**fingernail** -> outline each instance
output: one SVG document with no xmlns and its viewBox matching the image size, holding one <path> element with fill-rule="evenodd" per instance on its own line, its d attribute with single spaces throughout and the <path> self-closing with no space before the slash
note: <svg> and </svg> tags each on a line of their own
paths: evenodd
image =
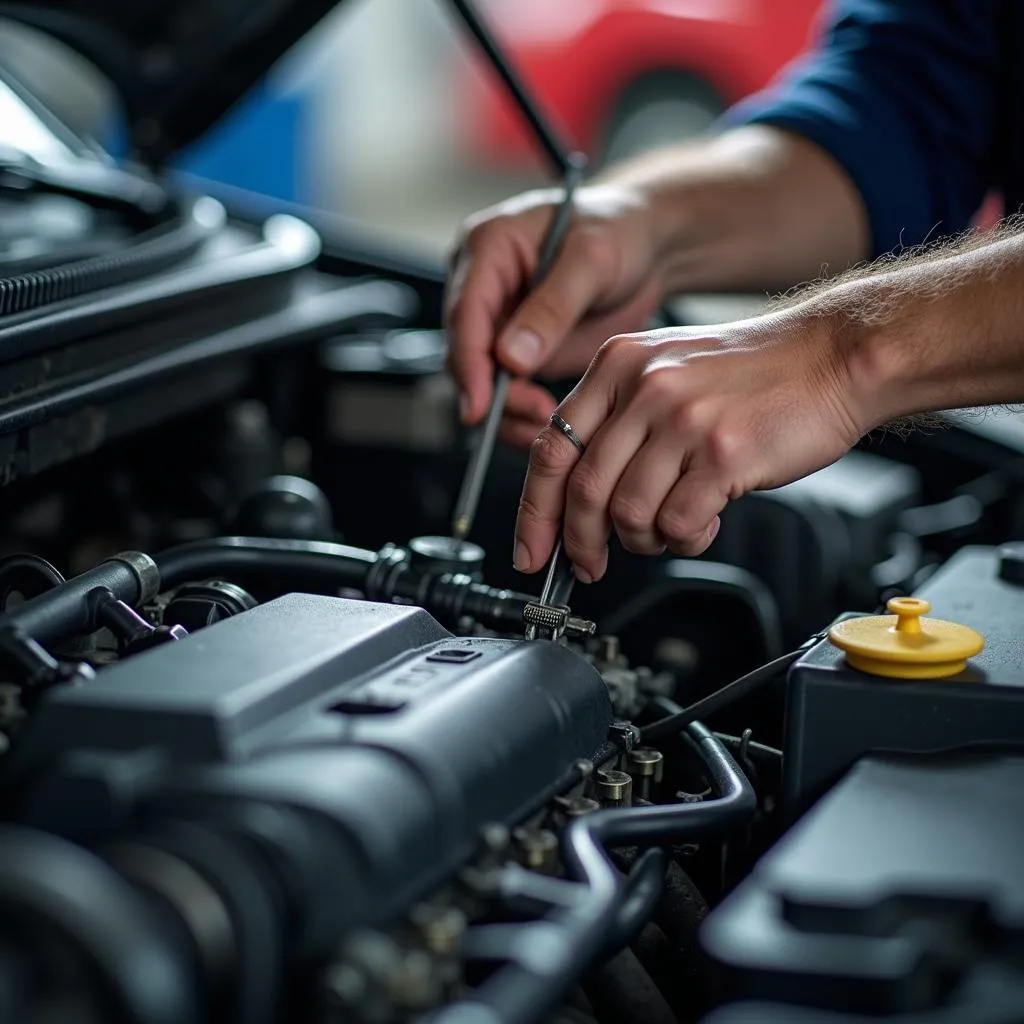
<svg viewBox="0 0 1024 1024">
<path fill-rule="evenodd" d="M 517 540 L 514 547 L 513 560 L 514 568 L 518 571 L 524 571 L 529 568 L 530 562 L 530 555 L 528 550 L 522 542 Z"/>
<path fill-rule="evenodd" d="M 468 422 L 471 409 L 469 396 L 465 394 L 461 394 L 459 397 L 459 409 L 460 417 L 463 422 Z"/>
<path fill-rule="evenodd" d="M 533 369 L 541 354 L 541 339 L 531 331 L 525 330 L 520 330 L 511 335 L 504 343 L 503 348 L 506 357 L 520 365 L 524 370 Z"/>
<path fill-rule="evenodd" d="M 581 583 L 588 584 L 593 583 L 593 576 L 585 569 L 579 566 L 574 566 L 574 573 L 576 577 Z"/>
<path fill-rule="evenodd" d="M 709 526 L 708 533 L 709 543 L 714 541 L 718 534 L 721 526 L 720 518 L 716 517 Z"/>
</svg>

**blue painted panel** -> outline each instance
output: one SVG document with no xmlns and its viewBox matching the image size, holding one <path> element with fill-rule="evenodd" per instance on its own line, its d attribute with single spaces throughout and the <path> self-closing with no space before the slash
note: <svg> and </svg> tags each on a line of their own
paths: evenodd
<svg viewBox="0 0 1024 1024">
<path fill-rule="evenodd" d="M 237 187 L 292 202 L 305 203 L 311 200 L 303 157 L 308 145 L 306 122 L 307 102 L 300 94 L 278 95 L 260 85 L 205 136 L 182 154 L 175 164 L 179 169 Z"/>
</svg>

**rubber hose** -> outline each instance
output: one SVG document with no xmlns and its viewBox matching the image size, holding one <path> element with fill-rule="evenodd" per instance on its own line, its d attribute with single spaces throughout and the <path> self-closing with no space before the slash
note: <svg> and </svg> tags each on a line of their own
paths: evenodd
<svg viewBox="0 0 1024 1024">
<path fill-rule="evenodd" d="M 594 1007 L 599 1024 L 676 1024 L 675 1017 L 667 1002 L 632 950 L 627 948 L 623 950 L 594 973 L 583 986 Z"/>
</svg>

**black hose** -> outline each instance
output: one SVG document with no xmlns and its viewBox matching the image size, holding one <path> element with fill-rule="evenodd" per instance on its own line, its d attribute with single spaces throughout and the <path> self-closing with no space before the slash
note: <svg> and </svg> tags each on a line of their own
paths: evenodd
<svg viewBox="0 0 1024 1024">
<path fill-rule="evenodd" d="M 675 1016 L 664 997 L 633 951 L 626 948 L 604 965 L 584 987 L 594 1007 L 599 1024 L 676 1024 Z"/>
<path fill-rule="evenodd" d="M 701 840 L 724 836 L 744 824 L 756 813 L 756 794 L 723 745 L 700 723 L 691 723 L 686 730 L 719 798 L 701 803 L 638 807 L 597 812 L 572 821 L 563 835 L 563 859 L 570 875 L 583 884 L 584 894 L 561 908 L 543 925 L 528 925 L 523 928 L 540 927 L 548 934 L 541 953 L 532 951 L 535 944 L 524 939 L 510 948 L 516 957 L 467 998 L 451 1004 L 430 1017 L 434 1024 L 453 1024 L 478 1010 L 506 1024 L 529 1024 L 557 1006 L 575 979 L 587 969 L 604 947 L 605 938 L 618 921 L 624 899 L 618 872 L 605 852 L 606 848 Z"/>
<path fill-rule="evenodd" d="M 605 948 L 607 955 L 614 955 L 630 944 L 654 913 L 661 899 L 668 862 L 667 852 L 659 847 L 652 847 L 636 858 L 627 877 L 625 888 L 625 896 L 615 922 L 607 934 Z"/>
<path fill-rule="evenodd" d="M 66 579 L 54 566 L 44 559 L 33 554 L 17 553 L 0 559 L 0 612 L 4 611 L 12 593 L 19 592 L 25 599 L 30 599 L 64 583 Z"/>
<path fill-rule="evenodd" d="M 139 552 L 126 552 L 108 560 L 82 574 L 64 582 L 29 600 L 15 609 L 0 616 L 0 628 L 19 631 L 44 646 L 78 635 L 95 631 L 99 626 L 95 619 L 96 603 L 88 599 L 94 591 L 108 590 L 118 599 L 135 608 L 152 599 L 159 591 L 159 576 L 155 565 L 149 557 Z"/>
<path fill-rule="evenodd" d="M 215 577 L 225 577 L 248 588 L 273 588 L 281 593 L 297 587 L 307 592 L 335 593 L 344 587 L 362 589 L 369 569 L 378 561 L 376 552 L 336 543 L 247 537 L 220 537 L 176 546 L 156 556 L 163 587 L 170 589 L 183 583 Z"/>
<path fill-rule="evenodd" d="M 701 1009 L 706 1002 L 703 992 L 701 961 L 692 962 L 676 948 L 659 925 L 653 921 L 642 930 L 631 946 L 638 959 L 668 1003 L 680 1024 L 701 1019 L 703 1014 Z"/>
<path fill-rule="evenodd" d="M 474 582 L 470 577 L 448 571 L 424 571 L 410 560 L 406 550 L 389 544 L 378 552 L 330 542 L 233 536 L 197 541 L 172 548 L 155 557 L 166 590 L 187 582 L 220 577 L 239 583 L 262 599 L 295 590 L 331 595 L 347 587 L 361 592 L 371 601 L 412 603 L 427 610 L 444 625 L 454 627 L 466 615 L 487 628 L 519 633 L 524 627 L 523 610 L 535 597 Z"/>
<path fill-rule="evenodd" d="M 687 991 L 689 1004 L 695 1003 L 704 986 L 703 961 L 700 954 L 699 933 L 708 912 L 708 907 L 703 895 L 690 877 L 677 862 L 673 862 L 667 875 L 662 897 L 653 917 L 653 922 L 662 932 L 673 949 L 677 964 L 674 975 L 682 990 Z M 675 1006 L 677 1002 L 671 993 L 667 993 L 670 1004 Z"/>
</svg>

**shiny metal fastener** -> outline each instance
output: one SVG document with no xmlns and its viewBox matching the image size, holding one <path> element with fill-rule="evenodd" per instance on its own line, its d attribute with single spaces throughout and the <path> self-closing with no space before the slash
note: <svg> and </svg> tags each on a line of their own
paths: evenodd
<svg viewBox="0 0 1024 1024">
<path fill-rule="evenodd" d="M 626 771 L 636 780 L 640 798 L 646 801 L 651 799 L 654 787 L 662 781 L 664 769 L 664 756 L 661 751 L 646 747 L 632 749 L 626 756 Z"/>
<path fill-rule="evenodd" d="M 594 786 L 596 798 L 606 807 L 613 806 L 627 806 L 631 803 L 632 787 L 632 777 L 624 771 L 605 769 L 596 773 Z"/>
<path fill-rule="evenodd" d="M 539 632 L 549 639 L 556 640 L 564 635 L 573 638 L 592 637 L 596 632 L 596 624 L 592 621 L 573 615 L 567 606 L 553 605 L 531 602 L 523 609 L 523 619 L 527 626 L 527 639 L 536 639 Z"/>
</svg>

